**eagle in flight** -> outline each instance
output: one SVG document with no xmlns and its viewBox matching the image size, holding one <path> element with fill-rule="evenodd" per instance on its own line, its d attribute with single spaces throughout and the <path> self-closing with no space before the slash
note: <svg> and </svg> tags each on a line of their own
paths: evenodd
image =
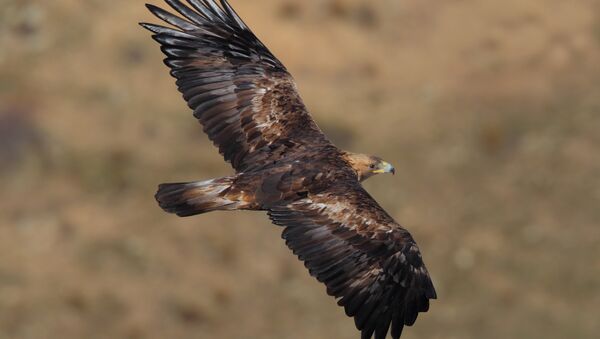
<svg viewBox="0 0 600 339">
<path fill-rule="evenodd" d="M 308 269 L 311 275 L 326 285 L 327 291 L 354 321 L 363 338 L 385 338 L 390 331 L 392 338 L 400 338 L 404 325 L 413 326 L 419 312 L 428 312 L 430 299 L 436 299 L 436 293 L 418 247 L 412 236 L 386 213 L 361 185 L 362 181 L 376 174 L 395 172 L 394 168 L 379 157 L 349 152 L 337 148 L 318 127 L 299 96 L 295 82 L 284 66 L 259 40 L 225 0 L 221 0 L 221 7 L 214 0 L 164 0 L 179 16 L 148 3 L 147 8 L 171 27 L 145 23 L 140 24 L 151 32 L 166 56 L 165 62 L 190 108 L 220 152 L 236 171 L 234 175 L 203 181 L 160 185 L 155 198 L 165 211 L 184 217 L 215 211 L 244 210 L 266 211 L 273 223 L 283 227 L 282 238 Z"/>
</svg>

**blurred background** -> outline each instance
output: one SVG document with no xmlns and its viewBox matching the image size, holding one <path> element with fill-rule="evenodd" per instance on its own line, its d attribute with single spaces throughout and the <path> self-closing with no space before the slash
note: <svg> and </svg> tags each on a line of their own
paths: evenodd
<svg viewBox="0 0 600 339">
<path fill-rule="evenodd" d="M 386 210 L 411 231 L 419 244 L 440 297 L 402 338 L 596 338 L 600 330 L 600 9 L 598 0 L 455 0 L 442 2 L 430 0 L 231 0 L 232 5 L 295 77 L 303 97 L 316 120 L 341 148 L 379 155 L 397 166 L 397 176 L 379 176 L 364 184 Z M 277 228 L 261 212 L 213 213 L 183 220 L 162 212 L 152 198 L 158 183 L 220 177 L 231 172 L 187 109 L 164 65 L 159 48 L 136 23 L 153 20 L 140 1 L 64 0 L 0 0 L 0 339 L 87 338 L 293 338 L 358 338 L 354 325 L 286 247 Z"/>
</svg>

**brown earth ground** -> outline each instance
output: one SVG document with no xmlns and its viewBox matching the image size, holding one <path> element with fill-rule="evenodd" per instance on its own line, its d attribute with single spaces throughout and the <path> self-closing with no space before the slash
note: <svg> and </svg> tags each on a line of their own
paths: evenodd
<svg viewBox="0 0 600 339">
<path fill-rule="evenodd" d="M 379 155 L 397 166 L 397 176 L 379 176 L 365 184 L 379 202 L 416 236 L 440 296 L 403 338 L 596 338 L 600 330 L 600 46 L 600 1 L 524 0 L 376 0 L 230 0 L 238 12 L 293 73 L 306 102 L 317 121 L 341 147 Z M 218 177 L 230 172 L 188 111 L 161 61 L 159 48 L 136 22 L 152 20 L 141 1 L 67 0 L 0 0 L 0 339 L 143 338 L 358 338 L 353 324 L 285 246 L 278 230 L 261 212 L 217 213 L 182 220 L 162 212 L 152 199 L 157 183 Z"/>
</svg>

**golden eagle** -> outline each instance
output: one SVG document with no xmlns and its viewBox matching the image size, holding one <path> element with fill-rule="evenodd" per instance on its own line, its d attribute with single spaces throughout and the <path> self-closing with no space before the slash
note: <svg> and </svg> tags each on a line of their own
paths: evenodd
<svg viewBox="0 0 600 339">
<path fill-rule="evenodd" d="M 361 185 L 361 181 L 379 173 L 394 173 L 394 168 L 379 157 L 348 152 L 339 149 L 326 137 L 311 117 L 298 93 L 293 79 L 282 64 L 258 39 L 225 0 L 221 0 L 221 6 L 212 0 L 187 0 L 187 5 L 178 0 L 165 0 L 180 16 L 148 4 L 149 11 L 172 27 L 144 23 L 140 24 L 151 32 L 166 56 L 165 62 L 190 108 L 220 152 L 236 171 L 235 175 L 205 181 L 160 185 L 155 198 L 165 211 L 182 216 L 190 216 L 217 210 L 253 210 L 266 211 L 273 223 L 284 228 L 282 236 L 288 246 L 304 263 L 311 275 L 326 285 L 328 291 L 354 320 L 363 338 L 385 338 L 390 328 L 392 338 L 399 338 L 405 325 L 413 325 L 419 312 L 427 312 L 430 299 L 436 299 L 436 293 L 418 248 L 412 236 L 386 213 Z"/>
</svg>

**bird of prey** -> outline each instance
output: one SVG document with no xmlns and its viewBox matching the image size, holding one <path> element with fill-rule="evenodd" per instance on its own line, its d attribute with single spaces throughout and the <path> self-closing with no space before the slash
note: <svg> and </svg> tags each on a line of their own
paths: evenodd
<svg viewBox="0 0 600 339">
<path fill-rule="evenodd" d="M 418 247 L 412 236 L 386 213 L 361 185 L 362 181 L 376 174 L 396 172 L 389 163 L 376 156 L 353 153 L 339 149 L 324 135 L 310 115 L 298 93 L 295 82 L 284 66 L 259 40 L 225 0 L 220 5 L 211 0 L 169 0 L 164 0 L 179 16 L 148 3 L 147 8 L 157 17 L 167 23 L 169 27 L 147 23 L 140 24 L 150 31 L 166 56 L 165 62 L 175 80 L 179 90 L 208 135 L 235 171 L 234 175 L 203 181 L 160 185 L 155 198 L 165 211 L 184 217 L 215 211 L 245 210 L 266 211 L 273 223 L 283 227 L 282 237 L 286 244 L 308 269 L 310 274 L 326 285 L 326 290 L 354 321 L 363 338 L 385 338 L 389 332 L 392 338 L 399 338 L 405 325 L 413 325 L 419 312 L 428 312 L 430 299 L 436 299 L 436 293 Z"/>
</svg>

